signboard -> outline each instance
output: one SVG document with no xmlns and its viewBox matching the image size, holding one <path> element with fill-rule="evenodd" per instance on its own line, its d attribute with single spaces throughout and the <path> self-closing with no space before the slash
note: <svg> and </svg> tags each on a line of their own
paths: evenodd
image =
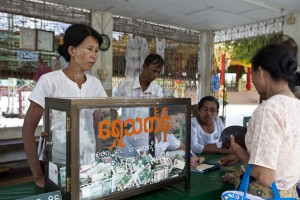
<svg viewBox="0 0 300 200">
<path fill-rule="evenodd" d="M 24 28 L 20 28 L 20 37 L 19 44 L 20 49 L 33 50 L 37 49 L 36 48 L 36 30 L 34 29 Z"/>
</svg>

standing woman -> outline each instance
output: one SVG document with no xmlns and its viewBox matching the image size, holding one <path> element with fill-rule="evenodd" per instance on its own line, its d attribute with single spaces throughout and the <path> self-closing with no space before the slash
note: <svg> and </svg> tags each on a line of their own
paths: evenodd
<svg viewBox="0 0 300 200">
<path fill-rule="evenodd" d="M 297 62 L 286 46 L 280 45 L 271 45 L 263 48 L 252 58 L 252 81 L 259 94 L 264 101 L 260 104 L 252 114 L 245 139 L 247 150 L 245 150 L 235 142 L 234 136 L 231 136 L 231 149 L 243 163 L 245 167 L 249 164 L 253 165 L 251 176 L 256 179 L 249 184 L 249 193 L 254 194 L 259 194 L 264 198 L 273 198 L 271 184 L 275 182 L 279 190 L 281 197 L 298 197 L 296 193 L 296 184 L 300 177 L 300 161 L 299 157 L 300 147 L 300 126 L 299 122 L 300 116 L 300 101 L 293 95 L 293 85 L 297 67 Z"/>
<path fill-rule="evenodd" d="M 219 140 L 222 132 L 224 130 L 224 126 L 222 121 L 218 116 L 219 106 L 219 102 L 215 97 L 211 96 L 204 96 L 198 104 L 199 113 L 199 117 L 193 117 L 191 120 L 191 148 L 193 152 L 197 154 L 204 153 L 228 153 L 228 149 L 222 148 L 222 144 Z"/>
<path fill-rule="evenodd" d="M 42 75 L 29 97 L 30 105 L 25 117 L 22 132 L 24 147 L 28 162 L 35 182 L 38 187 L 44 187 L 44 175 L 40 163 L 39 158 L 42 159 L 43 153 L 38 152 L 34 134 L 39 122 L 43 115 L 45 107 L 45 97 L 107 97 L 106 93 L 101 83 L 97 78 L 84 73 L 91 69 L 96 62 L 99 55 L 99 47 L 103 40 L 99 33 L 88 25 L 80 24 L 73 24 L 66 31 L 63 40 L 64 40 L 63 44 L 58 47 L 58 52 L 69 64 L 67 68 Z"/>
</svg>

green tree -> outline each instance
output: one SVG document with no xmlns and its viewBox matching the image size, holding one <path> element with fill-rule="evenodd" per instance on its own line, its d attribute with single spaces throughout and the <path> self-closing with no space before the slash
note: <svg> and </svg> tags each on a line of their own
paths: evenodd
<svg viewBox="0 0 300 200">
<path fill-rule="evenodd" d="M 261 48 L 267 45 L 272 44 L 277 44 L 282 43 L 282 34 L 278 34 L 280 35 L 269 35 L 256 37 L 241 39 L 242 40 L 229 41 L 225 43 L 225 50 L 229 52 L 231 52 L 231 59 L 239 60 L 243 63 L 251 64 L 250 63 L 250 61 L 254 54 Z"/>
</svg>

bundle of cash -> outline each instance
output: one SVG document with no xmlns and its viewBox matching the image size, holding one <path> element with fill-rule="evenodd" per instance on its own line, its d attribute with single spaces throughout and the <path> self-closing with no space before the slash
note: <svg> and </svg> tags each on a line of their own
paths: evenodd
<svg viewBox="0 0 300 200">
<path fill-rule="evenodd" d="M 145 166 L 143 166 L 133 175 L 135 179 L 135 181 L 138 187 L 141 186 L 145 185 L 150 182 L 152 176 L 151 165 L 149 163 Z"/>
<path fill-rule="evenodd" d="M 98 181 L 82 188 L 81 189 L 81 195 L 82 199 L 89 199 L 92 197 L 102 197 L 110 194 L 112 189 L 112 179 L 110 178 L 102 181 Z"/>
<path fill-rule="evenodd" d="M 125 174 L 118 184 L 117 185 L 117 191 L 122 191 L 128 188 L 130 188 L 131 185 L 133 181 L 133 179 L 132 175 L 128 174 Z"/>
<path fill-rule="evenodd" d="M 185 162 L 178 159 L 175 159 L 174 162 L 174 167 L 178 169 L 183 170 L 185 167 Z"/>
<path fill-rule="evenodd" d="M 154 183 L 156 183 L 167 178 L 169 175 L 167 166 L 161 165 L 158 166 L 157 165 L 153 171 L 153 177 Z"/>
</svg>

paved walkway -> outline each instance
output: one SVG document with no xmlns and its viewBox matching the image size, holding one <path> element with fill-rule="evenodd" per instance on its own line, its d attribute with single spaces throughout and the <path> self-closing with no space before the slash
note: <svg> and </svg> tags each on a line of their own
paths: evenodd
<svg viewBox="0 0 300 200">
<path fill-rule="evenodd" d="M 228 95 L 228 100 L 229 104 L 227 105 L 226 106 L 224 110 L 226 119 L 225 120 L 225 126 L 238 125 L 243 126 L 243 118 L 251 116 L 253 112 L 257 107 L 259 103 L 259 96 L 257 92 L 258 91 L 244 91 L 242 92 L 229 92 Z M 220 109 L 220 111 L 219 115 L 222 115 L 222 109 Z"/>
<path fill-rule="evenodd" d="M 257 105 L 253 104 L 228 104 L 225 109 L 226 109 L 225 127 L 226 127 L 234 125 L 238 125 L 243 126 L 243 119 L 244 117 L 248 117 L 252 115 L 253 111 L 257 108 L 258 104 Z"/>
<path fill-rule="evenodd" d="M 259 102 L 259 93 L 258 95 L 257 91 L 243 91 L 239 92 L 228 92 L 228 100 L 229 104 L 244 104 L 242 105 L 249 104 L 258 104 Z"/>
</svg>

